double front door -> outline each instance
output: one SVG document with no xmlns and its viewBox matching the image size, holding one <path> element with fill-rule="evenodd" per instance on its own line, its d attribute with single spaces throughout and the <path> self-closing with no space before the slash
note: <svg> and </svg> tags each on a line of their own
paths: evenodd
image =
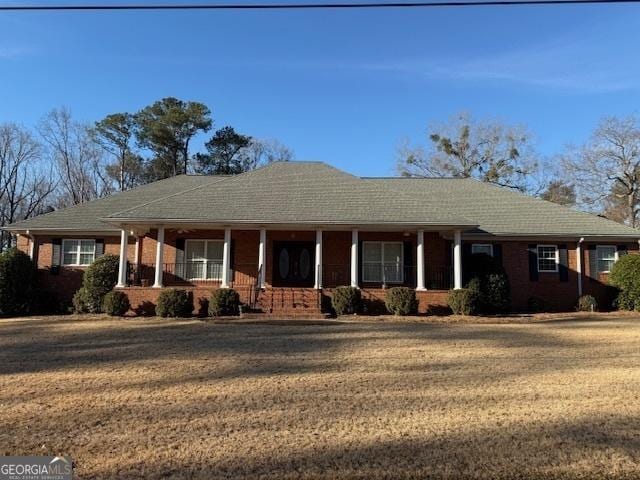
<svg viewBox="0 0 640 480">
<path fill-rule="evenodd" d="M 315 247 L 314 242 L 285 241 L 287 242 L 274 242 L 273 271 L 273 286 L 298 287 L 314 287 Z"/>
</svg>

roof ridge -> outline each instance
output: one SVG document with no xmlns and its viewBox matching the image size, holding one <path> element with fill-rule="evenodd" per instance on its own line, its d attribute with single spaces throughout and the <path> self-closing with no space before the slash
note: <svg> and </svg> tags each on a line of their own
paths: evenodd
<svg viewBox="0 0 640 480">
<path fill-rule="evenodd" d="M 153 200 L 139 204 L 129 208 L 116 212 L 114 212 L 107 216 L 102 218 L 107 218 L 139 208 L 152 204 L 159 201 L 163 200 L 185 193 L 217 183 L 233 178 L 233 176 L 220 176 L 223 178 L 217 178 L 205 184 L 179 191 L 172 194 L 157 198 Z"/>
<path fill-rule="evenodd" d="M 211 177 L 216 179 L 211 182 L 208 182 L 202 185 L 190 188 L 143 203 L 131 207 L 120 211 L 114 212 L 103 218 L 116 218 L 117 215 L 123 214 L 132 210 L 150 205 L 154 203 L 202 188 L 227 180 L 232 181 L 240 177 L 246 176 L 266 169 L 276 164 L 287 163 L 292 163 L 288 161 L 279 160 L 279 161 L 270 162 L 259 167 L 253 170 L 246 171 L 238 174 L 219 175 L 212 175 Z M 302 163 L 313 163 L 311 162 L 299 162 Z M 220 178 L 214 178 L 216 177 L 222 177 Z"/>
</svg>

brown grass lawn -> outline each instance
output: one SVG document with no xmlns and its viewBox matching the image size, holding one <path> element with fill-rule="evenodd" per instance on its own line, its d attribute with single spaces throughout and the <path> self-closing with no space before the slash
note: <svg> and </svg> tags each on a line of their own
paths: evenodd
<svg viewBox="0 0 640 480">
<path fill-rule="evenodd" d="M 73 318 L 69 317 L 0 320 L 0 454 L 69 454 L 76 460 L 77 478 L 266 478 L 270 479 L 397 478 L 558 478 L 640 478 L 640 317 L 610 315 L 567 317 L 534 324 L 337 323 L 308 325 L 220 324 L 191 320 Z"/>
</svg>

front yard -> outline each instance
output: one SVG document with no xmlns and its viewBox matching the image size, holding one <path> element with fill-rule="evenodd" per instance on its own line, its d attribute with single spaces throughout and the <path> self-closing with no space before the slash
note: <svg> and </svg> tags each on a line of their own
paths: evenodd
<svg viewBox="0 0 640 480">
<path fill-rule="evenodd" d="M 301 325 L 219 324 L 194 320 L 131 319 L 123 320 L 69 317 L 0 320 L 0 455 L 66 453 L 75 459 L 77 478 L 267 478 L 271 479 L 396 478 L 640 478 L 640 317 L 610 315 L 592 318 L 584 315 L 530 324 L 333 323 Z"/>
</svg>

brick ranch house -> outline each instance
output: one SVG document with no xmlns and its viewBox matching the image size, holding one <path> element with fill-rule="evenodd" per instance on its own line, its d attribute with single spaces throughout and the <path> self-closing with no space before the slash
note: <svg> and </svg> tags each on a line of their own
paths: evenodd
<svg viewBox="0 0 640 480">
<path fill-rule="evenodd" d="M 217 287 L 234 287 L 245 303 L 259 311 L 274 315 L 316 315 L 327 311 L 333 287 L 347 284 L 361 288 L 367 310 L 373 314 L 381 308 L 385 288 L 402 285 L 416 289 L 421 314 L 445 308 L 448 289 L 462 287 L 465 257 L 472 253 L 487 253 L 501 261 L 511 281 L 513 310 L 525 310 L 531 297 L 540 297 L 551 310 L 572 310 L 581 294 L 593 294 L 604 307 L 611 304 L 611 290 L 606 286 L 608 270 L 620 255 L 637 251 L 640 232 L 605 219 L 470 179 L 394 178 L 355 177 L 321 162 L 278 162 L 238 176 L 179 176 L 10 225 L 7 229 L 17 235 L 19 248 L 28 253 L 38 265 L 40 286 L 68 301 L 80 286 L 83 269 L 104 252 L 121 256 L 118 287 L 127 293 L 135 310 L 155 303 L 162 288 L 179 287 L 193 291 L 195 307 Z"/>
</svg>

